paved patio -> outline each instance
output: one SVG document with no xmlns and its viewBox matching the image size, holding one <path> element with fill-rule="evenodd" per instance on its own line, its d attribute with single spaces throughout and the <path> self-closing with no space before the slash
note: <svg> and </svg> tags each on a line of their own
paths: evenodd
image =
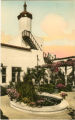
<svg viewBox="0 0 75 120">
<path fill-rule="evenodd" d="M 75 109 L 75 92 L 64 92 L 68 94 L 68 95 L 65 100 L 67 100 L 69 104 L 69 106 L 73 109 Z M 60 96 L 60 92 L 59 94 L 56 95 L 59 96 Z"/>
<path fill-rule="evenodd" d="M 10 107 L 10 101 L 7 95 L 6 96 L 2 96 L 1 99 L 1 109 L 4 115 L 8 117 L 10 119 L 50 119 L 48 120 L 53 119 L 64 119 L 71 120 L 71 117 L 67 114 L 68 112 L 68 110 L 53 114 L 40 114 L 40 115 L 32 113 L 34 114 L 31 113 L 23 112 L 22 112 L 13 108 Z M 75 109 L 74 105 L 75 107 L 75 92 L 68 92 L 68 95 L 66 99 L 69 103 L 70 107 L 73 107 L 71 108 Z"/>
</svg>

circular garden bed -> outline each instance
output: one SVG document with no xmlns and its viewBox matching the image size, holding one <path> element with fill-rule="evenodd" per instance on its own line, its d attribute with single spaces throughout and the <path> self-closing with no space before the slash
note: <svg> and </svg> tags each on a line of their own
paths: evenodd
<svg viewBox="0 0 75 120">
<path fill-rule="evenodd" d="M 60 98 L 54 95 L 54 97 L 53 97 L 49 94 L 47 95 L 41 95 L 39 96 L 40 98 L 41 99 L 36 102 L 38 103 L 31 102 L 31 104 L 26 104 L 23 102 L 19 103 L 21 102 L 17 102 L 14 100 L 10 102 L 11 107 L 12 107 L 19 110 L 24 112 L 28 112 L 38 114 L 48 114 L 52 113 L 50 114 L 57 112 L 61 112 L 62 110 L 66 110 L 66 109 L 68 106 L 67 100 L 66 102 L 63 98 L 63 100 Z"/>
</svg>

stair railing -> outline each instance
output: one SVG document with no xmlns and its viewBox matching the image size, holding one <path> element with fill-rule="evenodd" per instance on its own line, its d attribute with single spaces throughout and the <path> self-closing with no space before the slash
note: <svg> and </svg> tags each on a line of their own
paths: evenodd
<svg viewBox="0 0 75 120">
<path fill-rule="evenodd" d="M 24 30 L 22 33 L 22 37 L 27 36 L 29 37 L 37 48 L 38 50 L 39 48 L 42 52 L 42 50 L 40 46 L 37 42 L 34 37 L 30 31 Z"/>
</svg>

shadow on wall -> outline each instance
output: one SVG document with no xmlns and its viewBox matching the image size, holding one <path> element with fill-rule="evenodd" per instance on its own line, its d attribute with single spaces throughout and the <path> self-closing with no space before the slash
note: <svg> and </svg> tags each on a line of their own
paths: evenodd
<svg viewBox="0 0 75 120">
<path fill-rule="evenodd" d="M 1 109 L 0 110 L 0 119 L 3 120 L 1 119 L 8 120 L 9 120 L 7 116 L 3 115 L 3 113 Z"/>
</svg>

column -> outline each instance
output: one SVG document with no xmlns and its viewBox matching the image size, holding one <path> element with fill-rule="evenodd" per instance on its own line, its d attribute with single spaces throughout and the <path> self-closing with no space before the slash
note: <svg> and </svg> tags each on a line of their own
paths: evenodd
<svg viewBox="0 0 75 120">
<path fill-rule="evenodd" d="M 21 71 L 20 76 L 20 80 L 23 81 L 24 73 L 25 72 Z"/>
<path fill-rule="evenodd" d="M 65 85 L 67 85 L 67 66 L 65 66 Z"/>
<path fill-rule="evenodd" d="M 2 82 L 2 73 L 1 70 L 2 72 L 2 67 L 0 65 L 0 85 Z"/>
<path fill-rule="evenodd" d="M 72 67 L 73 71 L 73 86 L 75 86 L 75 65 L 74 63 Z"/>
</svg>

